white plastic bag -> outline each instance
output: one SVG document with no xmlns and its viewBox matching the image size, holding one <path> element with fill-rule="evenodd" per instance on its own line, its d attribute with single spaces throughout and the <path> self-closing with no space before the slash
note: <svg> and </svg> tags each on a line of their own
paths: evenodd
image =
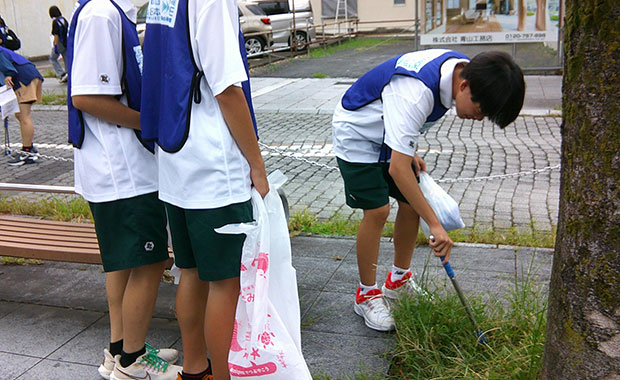
<svg viewBox="0 0 620 380">
<path fill-rule="evenodd" d="M 287 224 L 281 200 L 276 190 L 286 181 L 286 177 L 278 170 L 269 176 L 270 190 L 264 201 L 256 190 L 252 190 L 252 201 L 255 223 L 230 224 L 215 230 L 219 233 L 246 234 L 242 255 L 240 280 L 241 288 L 235 318 L 235 327 L 229 355 L 229 366 L 231 379 L 312 379 L 301 351 L 300 314 L 295 270 L 291 264 L 291 250 Z"/>
<path fill-rule="evenodd" d="M 453 230 L 466 227 L 461 217 L 457 202 L 444 191 L 432 178 L 428 173 L 422 171 L 420 174 L 420 181 L 419 186 L 426 200 L 432 208 L 443 227 L 447 231 Z M 426 237 L 430 236 L 430 230 L 426 222 L 420 217 L 420 226 Z"/>
</svg>

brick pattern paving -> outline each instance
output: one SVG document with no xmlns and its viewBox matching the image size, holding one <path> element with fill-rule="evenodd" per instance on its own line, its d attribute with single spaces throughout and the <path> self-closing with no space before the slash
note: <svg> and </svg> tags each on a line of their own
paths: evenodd
<svg viewBox="0 0 620 380">
<path fill-rule="evenodd" d="M 428 131 L 419 141 L 419 153 L 427 163 L 430 174 L 436 179 L 450 179 L 515 173 L 560 164 L 560 117 L 519 117 L 513 125 L 503 130 L 484 122 L 461 120 L 453 116 L 446 116 Z M 559 195 L 559 169 L 537 174 L 494 180 L 441 184 L 459 204 L 466 226 L 511 227 L 526 227 L 534 225 L 538 229 L 550 229 L 557 224 Z M 284 188 L 293 211 L 306 209 L 326 219 L 336 213 L 346 217 L 361 217 L 360 211 L 355 212 L 344 204 L 343 184 L 338 171 L 322 168 L 263 149 L 268 171 L 279 169 L 290 178 Z M 336 164 L 331 148 L 331 115 L 295 113 L 261 113 L 257 114 L 261 144 L 335 168 Z M 73 186 L 73 163 L 42 159 L 38 164 L 13 167 L 3 164 L 0 170 L 0 182 Z M 33 116 L 35 127 L 35 141 L 41 153 L 52 156 L 72 158 L 72 151 L 66 144 L 66 111 L 34 111 Z M 12 117 L 9 128 L 13 144 L 20 141 L 18 125 Z M 41 197 L 41 194 L 19 194 L 28 197 Z M 396 217 L 394 208 L 390 218 Z"/>
</svg>

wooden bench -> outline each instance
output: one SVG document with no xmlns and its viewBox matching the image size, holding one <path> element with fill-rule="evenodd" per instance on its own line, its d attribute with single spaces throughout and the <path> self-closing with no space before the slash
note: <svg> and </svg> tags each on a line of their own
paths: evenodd
<svg viewBox="0 0 620 380">
<path fill-rule="evenodd" d="M 6 256 L 57 261 L 94 264 L 101 264 L 99 249 L 94 225 L 87 223 L 61 222 L 49 220 L 43 220 L 30 217 L 10 216 L 0 216 L 0 256 Z M 19 191 L 70 194 L 75 194 L 73 187 L 61 186 L 52 186 L 4 183 L 0 183 L 0 191 Z"/>
<path fill-rule="evenodd" d="M 101 261 L 97 239 L 93 224 L 83 223 L 61 222 L 23 217 L 7 216 L 0 216 L 0 256 L 6 256 L 57 261 L 96 264 L 101 264 Z"/>
<path fill-rule="evenodd" d="M 102 264 L 94 224 L 45 220 L 30 217 L 10 216 L 0 216 L 0 256 L 5 256 L 66 262 L 93 264 Z M 20 191 L 71 194 L 75 194 L 73 187 L 4 183 L 0 183 L 0 191 Z M 169 247 L 169 260 L 166 267 L 170 268 L 173 263 L 173 252 Z"/>
</svg>

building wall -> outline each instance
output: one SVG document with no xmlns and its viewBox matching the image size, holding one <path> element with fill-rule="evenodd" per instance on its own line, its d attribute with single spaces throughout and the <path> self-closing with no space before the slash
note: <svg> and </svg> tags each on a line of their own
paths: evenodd
<svg viewBox="0 0 620 380">
<path fill-rule="evenodd" d="M 406 30 L 406 32 L 413 33 L 413 21 L 415 17 L 415 0 L 405 0 L 405 5 L 399 4 L 395 4 L 395 0 L 358 0 L 357 9 L 358 7 L 359 31 L 371 31 L 380 28 Z M 321 6 L 322 0 L 311 0 L 314 15 L 315 25 L 321 25 Z M 421 22 L 424 20 L 424 0 L 418 0 L 419 14 Z M 408 20 L 398 22 L 398 20 Z M 396 2 L 401 3 L 401 1 Z"/>
<path fill-rule="evenodd" d="M 0 13 L 6 23 L 18 36 L 22 43 L 22 48 L 17 52 L 26 57 L 40 57 L 49 55 L 51 48 L 50 36 L 51 32 L 51 20 L 49 16 L 48 10 L 51 5 L 57 5 L 64 16 L 69 20 L 74 4 L 74 0 L 0 0 Z M 139 5 L 143 4 L 148 0 L 131 0 L 134 4 Z"/>
</svg>

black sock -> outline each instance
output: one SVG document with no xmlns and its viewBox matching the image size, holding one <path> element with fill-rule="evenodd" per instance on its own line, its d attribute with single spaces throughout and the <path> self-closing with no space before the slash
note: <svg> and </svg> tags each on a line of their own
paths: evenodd
<svg viewBox="0 0 620 380">
<path fill-rule="evenodd" d="M 132 353 L 127 353 L 124 351 L 121 352 L 121 358 L 120 363 L 123 368 L 127 367 L 134 363 L 138 357 L 146 353 L 146 349 L 144 346 L 142 349 L 136 352 Z"/>
<path fill-rule="evenodd" d="M 191 374 L 184 371 L 181 374 L 181 376 L 182 380 L 202 380 L 204 376 L 208 375 L 212 375 L 211 364 L 209 359 L 209 361 L 208 368 L 205 370 L 197 374 Z"/>
<path fill-rule="evenodd" d="M 28 147 L 24 146 L 22 147 L 22 151 L 30 152 L 31 151 L 33 147 L 31 146 Z"/>
<path fill-rule="evenodd" d="M 113 357 L 114 357 L 121 354 L 123 343 L 123 339 L 120 340 L 116 342 L 110 342 L 109 351 L 112 356 Z"/>
</svg>

